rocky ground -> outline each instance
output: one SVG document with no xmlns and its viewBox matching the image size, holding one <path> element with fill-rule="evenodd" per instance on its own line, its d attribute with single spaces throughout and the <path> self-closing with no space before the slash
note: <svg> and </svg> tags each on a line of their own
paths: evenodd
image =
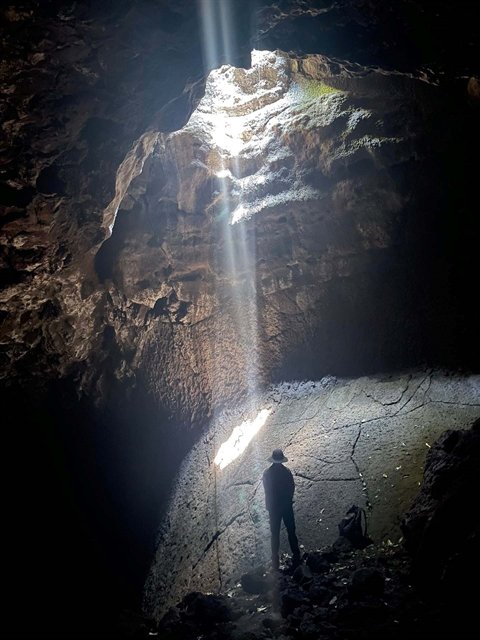
<svg viewBox="0 0 480 640">
<path fill-rule="evenodd" d="M 480 415 L 479 376 L 464 376 L 440 371 L 420 370 L 395 375 L 342 379 L 330 377 L 314 382 L 295 382 L 276 385 L 256 399 L 252 406 L 234 407 L 217 418 L 183 463 L 173 490 L 170 505 L 159 529 L 157 550 L 145 590 L 145 605 L 149 615 L 158 619 L 169 606 L 180 600 L 189 592 L 198 590 L 219 591 L 232 588 L 238 576 L 269 560 L 269 533 L 261 477 L 273 448 L 282 447 L 296 482 L 295 507 L 298 538 L 307 551 L 332 544 L 336 540 L 338 523 L 352 503 L 367 508 L 370 535 L 377 544 L 390 540 L 396 544 L 401 536 L 400 521 L 418 492 L 427 454 L 445 429 L 467 429 Z M 266 421 L 240 456 L 222 469 L 214 461 L 223 441 L 227 441 L 236 426 L 255 416 L 260 409 L 270 411 Z M 283 549 L 289 548 L 284 536 Z"/>
<path fill-rule="evenodd" d="M 234 640 L 279 639 L 354 640 L 419 638 L 473 638 L 475 633 L 474 617 L 475 580 L 478 570 L 478 547 L 480 521 L 472 499 L 478 485 L 480 464 L 480 420 L 469 430 L 447 430 L 431 448 L 426 461 L 424 479 L 419 493 L 403 520 L 403 538 L 397 543 L 368 544 L 362 549 L 355 548 L 345 537 L 339 536 L 332 545 L 304 553 L 302 564 L 294 569 L 285 553 L 279 572 L 273 572 L 266 563 L 246 573 L 229 589 L 220 593 L 190 592 L 157 622 L 125 614 L 121 631 L 130 638 L 156 637 L 184 640 L 218 640 L 225 637 Z"/>
<path fill-rule="evenodd" d="M 364 640 L 372 638 L 434 638 L 473 637 L 465 611 L 459 604 L 449 599 L 432 598 L 412 584 L 411 561 L 402 544 L 392 544 L 371 545 L 363 550 L 345 549 L 337 551 L 331 547 L 304 554 L 304 564 L 293 570 L 286 555 L 279 573 L 272 573 L 266 565 L 244 575 L 234 588 L 223 594 L 194 592 L 189 594 L 176 606 L 171 608 L 158 625 L 151 621 L 125 616 L 123 629 L 126 635 L 129 622 L 132 637 L 156 637 L 186 640 L 230 638 L 234 640 L 251 640 L 273 638 L 285 640 L 290 638 Z"/>
</svg>

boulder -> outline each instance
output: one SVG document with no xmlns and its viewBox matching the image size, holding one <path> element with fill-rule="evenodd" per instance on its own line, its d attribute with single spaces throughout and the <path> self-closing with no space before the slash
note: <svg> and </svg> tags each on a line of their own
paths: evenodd
<svg viewBox="0 0 480 640">
<path fill-rule="evenodd" d="M 472 548 L 471 541 L 478 537 L 480 530 L 480 512 L 477 507 L 480 478 L 480 419 L 468 430 L 446 431 L 434 444 L 427 455 L 423 482 L 419 493 L 401 524 L 407 549 L 413 557 L 413 570 L 417 581 L 429 586 L 447 587 L 446 574 L 455 575 L 454 581 L 449 583 L 448 587 L 454 596 L 459 584 L 470 581 L 472 565 L 479 553 L 469 555 L 467 550 Z"/>
<path fill-rule="evenodd" d="M 356 597 L 361 597 L 367 595 L 381 596 L 384 591 L 385 581 L 384 575 L 377 569 L 369 567 L 364 567 L 356 570 L 352 577 L 349 592 Z"/>
</svg>

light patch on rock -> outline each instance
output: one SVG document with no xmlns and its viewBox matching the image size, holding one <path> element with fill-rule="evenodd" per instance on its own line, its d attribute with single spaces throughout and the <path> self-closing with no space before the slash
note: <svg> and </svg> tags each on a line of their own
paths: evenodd
<svg viewBox="0 0 480 640">
<path fill-rule="evenodd" d="M 279 447 L 283 449 L 296 482 L 295 509 L 298 538 L 306 549 L 316 549 L 333 542 L 338 534 L 338 523 L 352 503 L 367 509 L 370 536 L 378 543 L 400 538 L 399 522 L 417 493 L 428 448 L 446 429 L 467 429 L 480 415 L 480 376 L 446 375 L 439 371 L 414 371 L 399 375 L 341 379 L 326 377 L 319 381 L 287 382 L 274 386 L 242 408 L 225 411 L 214 420 L 203 437 L 185 460 L 179 473 L 161 529 L 158 547 L 145 590 L 145 605 L 149 614 L 157 617 L 190 590 L 228 590 L 242 573 L 269 560 L 269 531 L 261 478 L 272 450 Z M 268 421 L 239 456 L 221 471 L 213 461 L 219 445 L 229 437 L 234 425 L 254 418 L 259 406 L 269 409 Z M 288 551 L 286 536 L 282 534 L 282 550 Z"/>
</svg>

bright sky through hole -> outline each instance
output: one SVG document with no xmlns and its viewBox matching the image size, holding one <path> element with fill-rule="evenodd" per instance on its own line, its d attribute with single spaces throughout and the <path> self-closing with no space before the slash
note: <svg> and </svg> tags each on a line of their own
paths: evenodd
<svg viewBox="0 0 480 640">
<path fill-rule="evenodd" d="M 214 117 L 215 121 L 212 133 L 212 138 L 216 146 L 220 149 L 228 153 L 230 157 L 238 156 L 244 145 L 242 137 L 244 126 L 240 117 L 235 118 L 231 117 L 228 118 L 222 115 L 218 115 Z"/>
<path fill-rule="evenodd" d="M 254 420 L 248 420 L 233 429 L 232 433 L 229 439 L 221 445 L 216 457 L 214 461 L 216 465 L 223 469 L 244 452 L 250 442 L 253 438 L 264 425 L 271 411 L 270 409 L 264 409 L 259 412 Z"/>
<path fill-rule="evenodd" d="M 329 123 L 330 106 L 326 103 L 333 98 L 329 94 L 323 99 L 308 99 L 308 93 L 304 87 L 314 82 L 293 76 L 288 56 L 280 52 L 253 50 L 251 54 L 252 68 L 246 69 L 223 65 L 212 70 L 207 79 L 204 96 L 186 127 L 209 151 L 197 158 L 217 177 L 218 198 L 213 203 L 215 211 L 228 214 L 229 222 L 233 225 L 266 209 L 318 198 L 319 194 L 314 187 L 304 182 L 302 174 L 295 171 L 295 149 L 291 148 L 291 126 L 300 127 L 299 114 L 306 114 L 307 121 L 314 120 L 325 126 Z M 205 9 L 214 10 L 212 2 L 205 0 Z M 213 20 L 214 13 L 205 13 L 207 21 Z"/>
<path fill-rule="evenodd" d="M 212 71 L 209 77 L 209 86 L 218 106 L 217 111 L 212 114 L 212 141 L 217 148 L 231 158 L 239 155 L 245 145 L 243 137 L 246 129 L 251 126 L 249 121 L 253 118 L 251 112 L 247 109 L 241 116 L 242 110 L 235 116 L 229 110 L 239 108 L 242 103 L 247 103 L 253 99 L 251 95 L 244 96 L 241 87 L 235 82 L 234 68 L 228 65 Z M 265 65 L 272 52 L 252 50 L 252 71 L 258 65 Z"/>
</svg>

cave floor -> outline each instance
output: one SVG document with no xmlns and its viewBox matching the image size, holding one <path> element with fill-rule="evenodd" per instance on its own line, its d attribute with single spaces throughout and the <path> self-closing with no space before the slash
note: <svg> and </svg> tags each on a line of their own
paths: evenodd
<svg viewBox="0 0 480 640">
<path fill-rule="evenodd" d="M 283 553 L 280 571 L 273 573 L 267 565 L 262 565 L 243 575 L 238 583 L 222 594 L 192 592 L 166 614 L 158 626 L 147 620 L 138 623 L 136 637 L 154 637 L 184 640 L 218 640 L 222 638 L 234 640 L 289 639 L 358 640 L 411 638 L 418 640 L 427 638 L 446 639 L 474 637 L 472 602 L 465 596 L 467 588 L 461 584 L 455 597 L 432 588 L 418 588 L 412 579 L 410 558 L 402 544 L 389 542 L 381 545 L 371 544 L 364 549 L 326 547 L 320 551 L 304 553 L 302 564 L 294 570 L 287 555 Z"/>
<path fill-rule="evenodd" d="M 304 551 L 320 549 L 334 542 L 338 534 L 337 525 L 352 503 L 366 509 L 369 534 L 376 544 L 397 544 L 401 538 L 401 520 L 419 489 L 423 475 L 425 459 L 434 442 L 446 429 L 467 429 L 480 415 L 480 377 L 422 370 L 389 375 L 347 379 L 328 377 L 316 382 L 287 382 L 274 386 L 247 407 L 239 407 L 216 418 L 184 463 L 177 480 L 168 512 L 159 534 L 159 545 L 146 587 L 146 612 L 158 621 L 168 608 L 193 591 L 221 592 L 233 587 L 239 576 L 269 559 L 269 531 L 261 479 L 272 449 L 282 447 L 296 483 L 294 507 L 299 541 Z M 214 464 L 214 458 L 235 427 L 265 409 L 270 411 L 267 420 L 241 455 L 222 470 Z M 289 549 L 286 537 L 282 531 L 281 550 Z"/>
</svg>

